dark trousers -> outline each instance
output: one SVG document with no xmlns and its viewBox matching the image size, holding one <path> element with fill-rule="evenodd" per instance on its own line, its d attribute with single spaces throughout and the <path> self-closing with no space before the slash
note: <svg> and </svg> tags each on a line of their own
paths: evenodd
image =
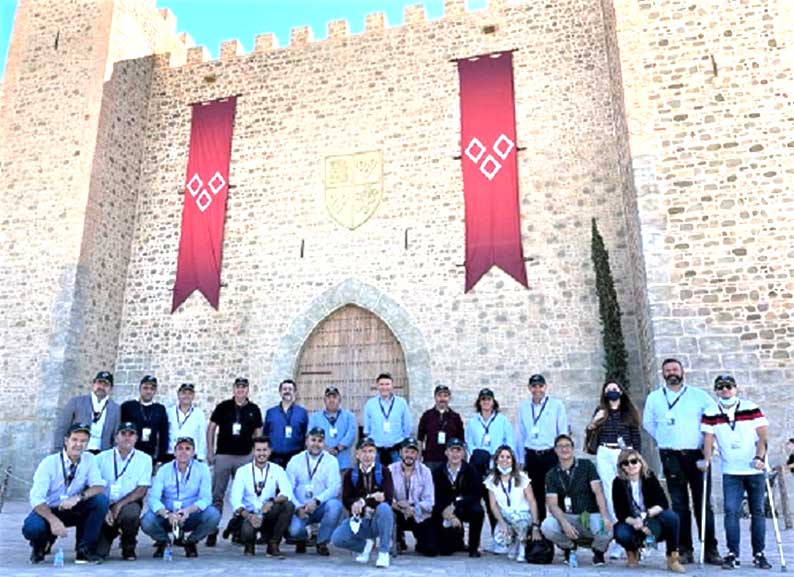
<svg viewBox="0 0 794 577">
<path fill-rule="evenodd" d="M 481 504 L 477 503 L 468 507 L 455 507 L 455 515 L 460 521 L 469 525 L 469 535 L 468 552 L 478 551 L 480 544 L 480 538 L 484 520 L 484 512 Z M 441 514 L 433 517 L 438 543 L 438 554 L 443 555 L 451 555 L 458 551 L 463 549 L 463 528 L 444 528 Z"/>
<path fill-rule="evenodd" d="M 678 516 L 674 511 L 666 508 L 661 514 L 650 520 L 649 524 L 655 520 L 658 521 L 661 531 L 656 541 L 665 541 L 668 555 L 678 551 L 680 523 Z M 637 530 L 631 526 L 624 522 L 619 522 L 614 527 L 614 537 L 617 543 L 628 551 L 636 552 L 643 544 L 646 537 L 645 533 Z"/>
<path fill-rule="evenodd" d="M 279 544 L 283 538 L 289 526 L 294 510 L 294 505 L 288 501 L 281 503 L 275 503 L 268 512 L 264 514 L 262 524 L 258 529 L 253 526 L 248 519 L 243 519 L 240 529 L 240 541 L 244 544 L 252 544 L 256 542 L 258 532 L 267 535 L 269 543 Z"/>
<path fill-rule="evenodd" d="M 303 451 L 301 450 L 295 450 L 297 451 L 285 452 L 278 452 L 280 453 L 273 452 L 268 460 L 286 469 L 287 464 L 292 457 Z"/>
<path fill-rule="evenodd" d="M 530 449 L 525 449 L 524 458 L 524 470 L 528 475 L 531 481 L 531 485 L 535 499 L 537 503 L 539 519 L 537 522 L 541 522 L 546 516 L 545 491 L 545 480 L 547 472 L 555 467 L 558 463 L 558 459 L 553 449 L 538 451 Z"/>
<path fill-rule="evenodd" d="M 436 556 L 438 553 L 436 530 L 431 517 L 418 524 L 414 518 L 407 518 L 400 512 L 395 512 L 397 530 L 399 534 L 404 534 L 405 531 L 412 531 L 416 542 L 416 551 L 421 554 L 427 556 Z"/>
<path fill-rule="evenodd" d="M 93 552 L 97 542 L 103 521 L 108 509 L 108 498 L 103 492 L 86 500 L 82 501 L 69 510 L 52 509 L 52 513 L 67 527 L 76 527 L 76 544 L 77 550 L 86 549 Z M 33 510 L 25 519 L 22 530 L 23 536 L 30 542 L 32 546 L 43 550 L 49 542 L 56 540 L 50 529 L 50 523 Z"/>
<path fill-rule="evenodd" d="M 142 507 L 141 502 L 137 501 L 133 501 L 122 507 L 112 526 L 103 521 L 95 552 L 102 557 L 108 557 L 114 540 L 121 533 L 121 543 L 123 548 L 135 548 L 137 541 L 137 536 L 140 526 L 140 518 Z"/>
<path fill-rule="evenodd" d="M 692 528 L 692 512 L 690 508 L 689 491 L 692 496 L 692 504 L 699 534 L 701 529 L 701 516 L 703 493 L 703 473 L 697 466 L 697 461 L 703 458 L 701 450 L 686 450 L 682 451 L 661 449 L 660 454 L 673 510 L 678 514 L 680 522 L 680 547 L 682 552 L 690 552 L 694 551 Z M 709 468 L 706 495 L 705 545 L 707 550 L 717 550 L 714 526 L 714 516 L 710 501 L 711 487 L 711 474 Z M 705 537 L 700 535 L 701 541 Z"/>
<path fill-rule="evenodd" d="M 400 448 L 398 444 L 390 447 L 377 447 L 377 459 L 383 466 L 387 466 L 395 462 L 400 462 L 399 453 Z"/>
</svg>

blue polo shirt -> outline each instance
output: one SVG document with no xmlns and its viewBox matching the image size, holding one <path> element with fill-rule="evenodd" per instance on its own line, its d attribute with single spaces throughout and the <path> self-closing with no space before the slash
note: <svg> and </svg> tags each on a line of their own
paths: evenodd
<svg viewBox="0 0 794 577">
<path fill-rule="evenodd" d="M 348 469 L 352 467 L 352 452 L 357 434 L 357 423 L 355 415 L 347 409 L 339 409 L 335 415 L 330 414 L 324 410 L 317 411 L 309 417 L 309 430 L 315 427 L 321 427 L 325 432 L 325 447 L 335 447 L 342 444 L 346 449 L 339 453 L 336 458 L 340 469 Z"/>
<path fill-rule="evenodd" d="M 308 426 L 308 414 L 305 408 L 293 403 L 285 413 L 280 403 L 267 410 L 263 425 L 263 434 L 270 438 L 273 452 L 279 454 L 288 453 L 303 450 Z M 290 435 L 287 435 L 287 427 L 291 427 Z"/>
</svg>

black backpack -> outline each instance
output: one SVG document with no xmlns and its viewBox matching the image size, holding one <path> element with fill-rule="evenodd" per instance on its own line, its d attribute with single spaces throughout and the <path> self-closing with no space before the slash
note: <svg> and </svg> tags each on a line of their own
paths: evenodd
<svg viewBox="0 0 794 577">
<path fill-rule="evenodd" d="M 538 540 L 529 540 L 527 541 L 525 554 L 527 562 L 533 564 L 551 564 L 553 560 L 555 551 L 553 543 L 545 538 L 542 538 Z"/>
</svg>

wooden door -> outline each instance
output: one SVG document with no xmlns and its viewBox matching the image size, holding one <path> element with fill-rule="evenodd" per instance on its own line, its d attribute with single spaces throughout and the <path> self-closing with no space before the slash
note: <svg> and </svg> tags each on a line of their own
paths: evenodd
<svg viewBox="0 0 794 577">
<path fill-rule="evenodd" d="M 371 312 L 353 305 L 347 305 L 335 311 L 320 323 L 310 335 L 301 351 L 296 378 L 298 386 L 297 398 L 310 412 L 322 408 L 324 391 L 329 386 L 337 386 L 342 396 L 342 406 L 354 412 L 360 425 L 362 408 L 367 399 L 376 393 L 376 378 L 379 373 L 388 372 L 393 376 L 395 393 L 408 398 L 409 393 L 404 354 L 401 345 L 383 321 Z"/>
</svg>

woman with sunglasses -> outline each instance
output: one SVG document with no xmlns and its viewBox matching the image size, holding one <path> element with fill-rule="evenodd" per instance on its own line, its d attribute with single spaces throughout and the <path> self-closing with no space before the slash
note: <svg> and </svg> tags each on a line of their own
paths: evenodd
<svg viewBox="0 0 794 577">
<path fill-rule="evenodd" d="M 484 485 L 488 491 L 490 508 L 497 522 L 494 532 L 494 537 L 500 545 L 508 546 L 508 558 L 521 562 L 525 562 L 525 545 L 530 526 L 532 527 L 532 539 L 537 540 L 541 538 L 538 520 L 538 508 L 528 475 L 520 470 L 512 448 L 503 444 L 496 450 L 493 468 L 486 478 Z"/>
<path fill-rule="evenodd" d="M 628 567 L 637 567 L 639 563 L 639 552 L 648 537 L 652 535 L 656 541 L 665 541 L 667 552 L 667 569 L 673 572 L 684 574 L 685 570 L 679 559 L 679 535 L 680 523 L 678 515 L 671 510 L 666 495 L 657 478 L 648 466 L 641 454 L 635 449 L 627 449 L 620 452 L 618 460 L 619 466 L 618 475 L 612 486 L 612 499 L 618 521 L 614 528 L 614 538 L 627 551 Z"/>
<path fill-rule="evenodd" d="M 618 456 L 623 449 L 641 450 L 640 417 L 638 410 L 627 394 L 615 379 L 606 381 L 602 387 L 599 404 L 587 428 L 594 437 L 597 444 L 596 455 L 596 466 L 603 488 L 609 515 L 616 521 L 615 513 L 612 501 L 612 484 L 617 472 Z M 617 559 L 623 554 L 618 543 L 613 543 L 609 553 L 610 558 Z"/>
</svg>

